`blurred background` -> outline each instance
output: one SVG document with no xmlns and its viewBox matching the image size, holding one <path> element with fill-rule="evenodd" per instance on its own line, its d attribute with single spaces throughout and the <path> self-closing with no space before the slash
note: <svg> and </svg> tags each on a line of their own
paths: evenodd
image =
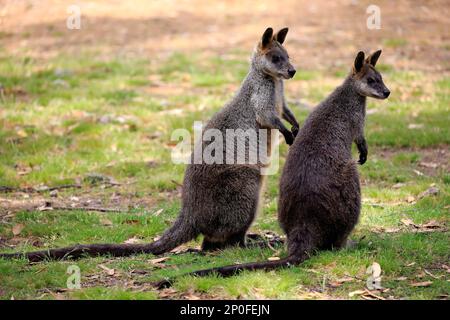
<svg viewBox="0 0 450 320">
<path fill-rule="evenodd" d="M 152 59 L 165 56 L 175 51 L 192 52 L 200 51 L 210 55 L 225 54 L 238 49 L 250 52 L 260 34 L 269 26 L 276 28 L 290 26 L 289 49 L 300 69 L 325 68 L 345 65 L 357 50 L 386 49 L 384 60 L 398 68 L 418 68 L 431 71 L 448 71 L 449 49 L 449 2 L 445 0 L 437 1 L 367 1 L 355 0 L 325 1 L 250 1 L 246 0 L 212 1 L 193 0 L 129 1 L 113 1 L 1 0 L 0 7 L 1 44 L 9 54 L 20 54 L 27 50 L 32 57 L 47 58 L 53 57 L 61 53 L 76 54 L 84 50 L 95 50 L 104 55 L 133 54 Z M 79 5 L 81 16 L 81 30 L 70 30 L 66 28 L 67 10 L 72 5 Z M 381 21 L 380 29 L 368 30 L 366 22 L 369 15 L 366 10 L 372 3 L 380 7 Z"/>
</svg>

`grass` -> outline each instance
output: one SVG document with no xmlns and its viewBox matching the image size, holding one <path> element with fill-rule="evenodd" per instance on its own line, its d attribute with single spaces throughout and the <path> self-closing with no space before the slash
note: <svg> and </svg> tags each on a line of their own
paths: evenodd
<svg viewBox="0 0 450 320">
<path fill-rule="evenodd" d="M 25 56 L 10 57 L 0 54 L 0 82 L 2 89 L 0 115 L 0 186 L 24 187 L 82 182 L 82 189 L 59 191 L 58 199 L 69 199 L 74 196 L 109 204 L 114 197 L 121 197 L 130 203 L 130 213 L 101 213 L 77 211 L 58 211 L 20 210 L 0 222 L 0 241 L 4 252 L 61 246 L 77 243 L 122 242 L 132 238 L 150 242 L 171 224 L 178 213 L 180 203 L 177 185 L 182 182 L 184 166 L 172 164 L 170 158 L 173 145 L 169 138 L 174 129 L 185 128 L 191 131 L 194 120 L 208 120 L 236 90 L 248 67 L 246 54 L 239 52 L 220 57 L 176 53 L 162 60 L 101 60 L 91 51 L 78 56 L 60 56 L 48 61 L 41 61 Z M 450 78 L 411 71 L 395 71 L 391 65 L 380 65 L 386 83 L 393 93 L 387 101 L 369 101 L 366 132 L 369 149 L 369 161 L 360 168 L 363 198 L 362 218 L 351 238 L 359 241 L 356 248 L 335 252 L 321 252 L 298 267 L 271 272 L 247 272 L 235 277 L 223 279 L 212 276 L 204 278 L 180 277 L 168 298 L 183 298 L 193 294 L 205 298 L 257 298 L 292 299 L 349 298 L 349 292 L 365 288 L 366 268 L 377 261 L 382 267 L 382 286 L 390 290 L 378 294 L 386 298 L 436 299 L 449 294 L 448 272 L 441 266 L 449 261 L 449 232 L 416 233 L 405 227 L 393 233 L 378 230 L 402 227 L 402 219 L 410 219 L 420 225 L 435 219 L 440 225 L 449 225 L 450 175 L 441 167 L 449 162 L 439 156 L 439 150 L 449 150 L 449 108 Z M 0 299 L 155 299 L 165 296 L 149 287 L 149 282 L 201 268 L 239 262 L 261 260 L 286 254 L 284 249 L 270 250 L 232 248 L 202 256 L 191 254 L 171 255 L 165 262 L 154 264 L 150 254 L 126 258 L 89 258 L 71 261 L 30 264 L 23 260 L 0 261 Z M 341 82 L 346 70 L 337 70 L 334 74 L 311 70 L 303 72 L 299 69 L 299 76 L 285 84 L 288 91 L 292 87 L 300 88 L 303 100 L 315 105 Z M 271 231 L 282 233 L 276 222 L 278 174 L 269 178 L 263 210 L 251 229 L 256 232 Z M 110 176 L 125 185 L 109 188 L 91 185 L 83 180 L 91 172 Z M 67 267 L 74 264 L 80 268 L 82 289 L 66 291 Z M 2 193 L 2 200 L 27 200 L 31 195 Z M 431 184 L 439 189 L 438 195 L 419 197 Z M 291 106 L 299 120 L 303 121 L 309 111 Z M 426 170 L 420 165 L 424 162 L 437 162 L 438 168 Z M 428 287 L 413 287 L 412 283 L 432 281 Z M 20 234 L 13 235 L 12 228 L 23 224 Z M 110 276 L 99 265 L 114 269 L 114 275 Z M 288 147 L 281 145 L 282 163 Z M 352 277 L 353 281 L 338 283 L 343 277 Z M 299 92 L 289 91 L 288 96 L 298 96 Z M 392 40 L 390 46 L 405 45 Z"/>
</svg>

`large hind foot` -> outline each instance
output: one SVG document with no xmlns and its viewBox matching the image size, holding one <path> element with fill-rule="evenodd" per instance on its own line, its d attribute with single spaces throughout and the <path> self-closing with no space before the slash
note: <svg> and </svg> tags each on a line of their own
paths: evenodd
<svg viewBox="0 0 450 320">
<path fill-rule="evenodd" d="M 334 242 L 331 249 L 334 250 L 346 249 L 350 249 L 350 250 L 355 248 L 358 246 L 358 242 L 350 239 L 346 236 L 344 236 Z"/>
<path fill-rule="evenodd" d="M 226 249 L 224 248 L 236 246 L 241 247 L 245 247 L 245 232 L 241 232 L 230 236 L 226 239 L 223 241 L 213 241 L 205 237 L 202 244 L 202 250 L 207 251 L 212 251 Z"/>
</svg>

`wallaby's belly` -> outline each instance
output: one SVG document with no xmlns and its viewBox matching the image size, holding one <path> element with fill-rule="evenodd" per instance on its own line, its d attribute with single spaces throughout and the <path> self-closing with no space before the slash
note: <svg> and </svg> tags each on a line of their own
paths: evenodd
<svg viewBox="0 0 450 320">
<path fill-rule="evenodd" d="M 184 191 L 183 204 L 185 212 L 194 220 L 199 231 L 211 240 L 220 241 L 226 239 L 232 234 L 248 229 L 254 218 L 257 211 L 262 180 L 259 170 L 255 166 L 235 165 L 190 165 L 186 171 L 186 179 L 190 180 L 184 184 L 190 189 Z"/>
<path fill-rule="evenodd" d="M 283 228 L 287 233 L 298 224 L 313 224 L 323 241 L 325 246 L 331 243 L 338 237 L 349 233 L 357 223 L 360 211 L 360 188 L 359 177 L 355 163 L 351 158 L 334 159 L 322 153 L 308 152 L 308 148 L 299 148 L 295 146 L 297 150 L 288 156 L 280 184 L 279 220 Z"/>
</svg>

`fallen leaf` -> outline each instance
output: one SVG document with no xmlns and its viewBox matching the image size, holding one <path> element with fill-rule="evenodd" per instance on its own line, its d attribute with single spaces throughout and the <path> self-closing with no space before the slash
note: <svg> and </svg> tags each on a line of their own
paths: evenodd
<svg viewBox="0 0 450 320">
<path fill-rule="evenodd" d="M 159 297 L 162 298 L 171 297 L 177 294 L 177 290 L 170 288 L 165 288 L 167 289 L 160 290 L 159 293 Z"/>
<path fill-rule="evenodd" d="M 53 209 L 53 207 L 51 207 L 51 203 L 49 206 L 47 203 L 43 205 L 38 207 L 37 210 L 40 211 L 52 211 Z"/>
<path fill-rule="evenodd" d="M 280 257 L 279 257 L 273 256 L 275 257 L 270 257 L 266 260 L 271 261 L 276 261 L 280 260 Z"/>
<path fill-rule="evenodd" d="M 165 209 L 161 209 L 157 210 L 154 214 L 155 216 L 159 216 L 163 211 Z"/>
<path fill-rule="evenodd" d="M 442 227 L 438 222 L 434 220 L 431 220 L 425 224 L 420 225 L 420 227 L 425 228 L 438 228 Z"/>
<path fill-rule="evenodd" d="M 414 224 L 414 223 L 411 219 L 407 218 L 409 219 L 403 219 L 399 220 L 405 225 L 408 226 L 412 226 L 416 227 L 418 225 Z"/>
<path fill-rule="evenodd" d="M 396 189 L 406 186 L 406 183 L 396 183 L 398 184 L 395 184 L 391 187 L 395 189 Z"/>
<path fill-rule="evenodd" d="M 350 282 L 354 281 L 354 278 L 348 277 L 343 277 L 345 278 L 341 278 L 331 282 L 330 283 L 331 286 L 336 288 L 337 287 L 341 286 L 343 283 Z"/>
<path fill-rule="evenodd" d="M 191 290 L 185 294 L 183 294 L 183 298 L 187 299 L 188 300 L 201 300 L 201 297 L 197 295 Z"/>
<path fill-rule="evenodd" d="M 22 138 L 26 138 L 28 135 L 25 130 L 21 129 L 20 129 L 16 132 L 18 136 Z"/>
<path fill-rule="evenodd" d="M 420 162 L 419 165 L 423 167 L 430 168 L 434 169 L 438 167 L 438 164 L 437 163 L 429 162 Z"/>
<path fill-rule="evenodd" d="M 145 275 L 150 273 L 149 271 L 140 269 L 134 269 L 130 271 L 130 274 L 132 274 Z"/>
<path fill-rule="evenodd" d="M 416 124 L 412 123 L 408 125 L 408 129 L 420 129 L 424 127 L 424 125 L 422 124 Z"/>
<path fill-rule="evenodd" d="M 386 300 L 385 298 L 375 294 L 374 292 L 367 290 L 365 290 L 365 292 L 362 296 L 363 298 L 368 297 L 374 298 L 380 300 Z"/>
<path fill-rule="evenodd" d="M 428 275 L 435 279 L 439 279 L 443 276 L 442 275 L 440 276 L 436 276 L 429 271 L 425 269 L 424 268 L 424 272 Z"/>
<path fill-rule="evenodd" d="M 408 279 L 407 277 L 401 276 L 403 277 L 399 277 L 394 280 L 398 281 L 404 281 Z"/>
<path fill-rule="evenodd" d="M 201 248 L 199 247 L 191 248 L 185 245 L 181 245 L 170 251 L 171 253 L 178 254 L 184 253 L 188 252 L 192 250 L 198 250 Z"/>
<path fill-rule="evenodd" d="M 22 224 L 17 224 L 12 227 L 12 232 L 14 236 L 15 236 L 19 235 L 22 231 L 24 227 L 24 225 Z"/>
<path fill-rule="evenodd" d="M 99 267 L 106 272 L 109 276 L 113 276 L 115 274 L 115 270 L 107 267 L 105 265 L 101 264 L 97 266 Z"/>
<path fill-rule="evenodd" d="M 411 286 L 416 287 L 427 287 L 432 285 L 434 283 L 431 281 L 425 281 L 423 282 L 411 283 Z"/>
<path fill-rule="evenodd" d="M 365 291 L 367 290 L 355 290 L 357 291 L 353 291 L 348 294 L 350 298 L 351 297 L 352 297 L 356 295 L 361 295 L 367 292 Z"/>
<path fill-rule="evenodd" d="M 140 220 L 136 219 L 128 219 L 124 221 L 124 223 L 132 225 L 135 225 L 140 223 Z"/>
<path fill-rule="evenodd" d="M 162 258 L 157 258 L 149 260 L 150 263 L 155 264 L 160 264 L 160 263 L 165 261 L 169 259 L 171 257 L 160 257 Z"/>
<path fill-rule="evenodd" d="M 129 239 L 128 239 L 125 241 L 123 242 L 126 244 L 134 244 L 139 243 L 141 242 L 139 238 L 133 237 Z"/>
<path fill-rule="evenodd" d="M 418 197 L 420 199 L 421 199 L 427 196 L 431 196 L 438 195 L 440 191 L 438 187 L 432 186 L 425 191 L 421 193 Z"/>
<path fill-rule="evenodd" d="M 376 233 L 395 233 L 400 231 L 402 229 L 398 228 L 389 228 L 379 227 L 375 227 L 372 231 Z"/>
<path fill-rule="evenodd" d="M 16 165 L 17 174 L 21 176 L 29 174 L 31 171 L 32 173 L 32 168 L 28 166 L 18 165 Z"/>
<path fill-rule="evenodd" d="M 416 276 L 417 278 L 422 279 L 424 277 L 425 277 L 426 274 L 423 272 L 419 272 Z"/>
<path fill-rule="evenodd" d="M 404 225 L 409 227 L 413 227 L 415 232 L 423 233 L 430 232 L 442 231 L 446 230 L 445 226 L 444 226 L 440 224 L 436 221 L 435 220 L 431 220 L 428 222 L 424 224 L 418 224 L 414 223 L 411 219 L 407 218 L 409 219 L 401 219 L 401 221 Z"/>
</svg>

